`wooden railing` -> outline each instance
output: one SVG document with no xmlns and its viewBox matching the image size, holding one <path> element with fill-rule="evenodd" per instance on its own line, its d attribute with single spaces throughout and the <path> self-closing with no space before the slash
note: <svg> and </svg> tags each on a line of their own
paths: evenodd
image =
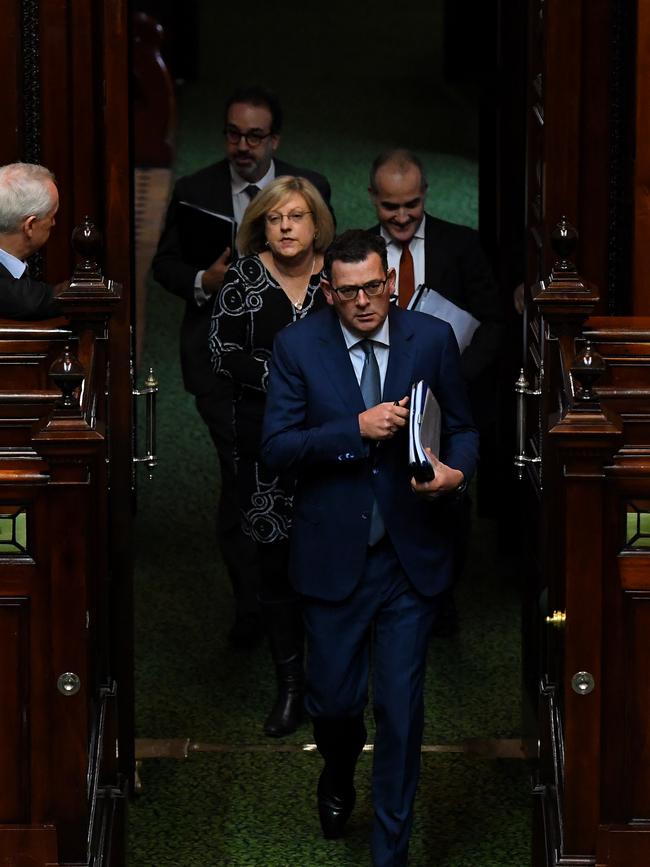
<svg viewBox="0 0 650 867">
<path fill-rule="evenodd" d="M 110 581 L 107 509 L 110 469 L 108 323 L 120 297 L 120 285 L 104 280 L 96 261 L 97 236 L 87 220 L 74 234 L 79 263 L 61 299 L 61 319 L 26 323 L 0 319 L 0 715 L 0 861 L 3 866 L 104 863 L 124 792 L 116 759 L 117 687 L 111 668 Z"/>
<path fill-rule="evenodd" d="M 538 684 L 537 711 L 540 748 L 538 796 L 540 837 L 535 844 L 536 865 L 597 865 L 601 867 L 642 867 L 650 862 L 650 754 L 646 746 L 650 719 L 650 479 L 650 318 L 589 317 L 597 301 L 597 292 L 582 281 L 570 262 L 576 234 L 565 224 L 558 229 L 555 247 L 558 258 L 550 279 L 532 288 L 524 379 L 536 383 L 539 394 L 521 392 L 520 401 L 526 402 L 524 446 L 538 451 L 542 461 L 518 460 L 526 480 L 523 493 L 533 529 L 524 620 L 528 686 Z"/>
</svg>

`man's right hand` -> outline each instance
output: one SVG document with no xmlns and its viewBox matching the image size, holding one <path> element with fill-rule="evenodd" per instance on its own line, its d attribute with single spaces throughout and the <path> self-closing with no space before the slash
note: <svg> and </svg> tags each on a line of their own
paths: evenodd
<svg viewBox="0 0 650 867">
<path fill-rule="evenodd" d="M 381 403 L 359 414 L 359 425 L 362 438 L 374 440 L 384 440 L 392 438 L 398 430 L 406 425 L 409 415 L 407 406 L 410 396 L 406 396 L 396 403 L 388 402 Z"/>
<path fill-rule="evenodd" d="M 202 287 L 206 294 L 217 292 L 223 285 L 225 274 L 229 267 L 228 262 L 231 252 L 230 248 L 226 248 L 219 258 L 208 268 L 204 272 L 201 279 Z"/>
</svg>

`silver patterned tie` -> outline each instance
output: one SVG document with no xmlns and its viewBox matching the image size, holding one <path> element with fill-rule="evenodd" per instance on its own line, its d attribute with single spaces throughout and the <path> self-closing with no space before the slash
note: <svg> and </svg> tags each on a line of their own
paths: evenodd
<svg viewBox="0 0 650 867">
<path fill-rule="evenodd" d="M 371 340 L 363 340 L 359 344 L 363 351 L 365 356 L 360 382 L 360 388 L 365 405 L 367 409 L 375 406 L 381 402 L 381 381 L 379 368 Z M 368 544 L 373 546 L 385 535 L 385 526 L 375 498 L 373 504 Z"/>
</svg>

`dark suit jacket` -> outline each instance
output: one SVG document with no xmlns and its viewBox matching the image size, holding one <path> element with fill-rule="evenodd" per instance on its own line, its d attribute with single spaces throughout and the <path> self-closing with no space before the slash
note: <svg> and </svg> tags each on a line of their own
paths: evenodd
<svg viewBox="0 0 650 867">
<path fill-rule="evenodd" d="M 34 280 L 27 276 L 16 278 L 0 263 L 0 316 L 8 318 L 21 319 L 38 319 L 56 317 L 63 315 L 63 311 L 53 297 L 54 287 L 49 284 Z"/>
<path fill-rule="evenodd" d="M 444 221 L 427 214 L 425 218 L 425 287 L 435 290 L 458 306 L 472 314 L 481 324 L 475 332 L 472 341 L 463 354 L 461 363 L 467 382 L 472 383 L 498 359 L 505 333 L 505 314 L 502 301 L 488 263 L 482 250 L 478 233 L 470 228 Z M 376 225 L 370 230 L 378 234 L 380 227 Z"/>
<path fill-rule="evenodd" d="M 275 338 L 263 432 L 262 458 L 272 469 L 297 475 L 291 542 L 290 577 L 298 592 L 321 599 L 342 600 L 351 593 L 362 575 L 366 558 L 372 505 L 376 497 L 389 536 L 408 578 L 421 593 L 432 596 L 448 586 L 451 575 L 453 497 L 425 500 L 411 491 L 406 429 L 378 445 L 362 440 L 357 416 L 365 407 L 335 311 L 330 307 L 282 330 Z M 425 379 L 434 391 L 442 409 L 441 461 L 462 471 L 468 481 L 475 469 L 479 439 L 470 415 L 457 345 L 450 326 L 437 318 L 392 307 L 389 313 L 390 353 L 382 400 L 395 401 L 405 396 L 414 380 Z"/>
<path fill-rule="evenodd" d="M 183 261 L 178 233 L 177 218 L 178 202 L 184 201 L 228 215 L 233 215 L 230 172 L 228 160 L 224 159 L 193 174 L 179 179 L 176 183 L 168 209 L 165 224 L 152 265 L 154 279 L 166 289 L 184 299 L 186 307 L 181 329 L 181 362 L 185 388 L 195 394 L 204 394 L 212 390 L 219 381 L 213 371 L 208 343 L 208 336 L 213 303 L 207 302 L 199 307 L 194 300 L 194 282 L 197 269 Z M 330 196 L 330 186 L 326 179 L 320 174 L 296 167 L 275 159 L 276 176 L 285 175 L 295 175 L 307 178 L 313 183 L 328 203 Z"/>
</svg>

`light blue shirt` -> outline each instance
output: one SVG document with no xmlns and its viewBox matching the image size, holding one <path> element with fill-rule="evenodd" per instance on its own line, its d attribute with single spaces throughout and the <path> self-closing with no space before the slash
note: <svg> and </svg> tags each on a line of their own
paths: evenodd
<svg viewBox="0 0 650 867">
<path fill-rule="evenodd" d="M 18 279 L 22 277 L 27 267 L 26 263 L 4 250 L 0 248 L 0 262 L 10 273 L 14 278 Z"/>
<path fill-rule="evenodd" d="M 390 345 L 388 316 L 378 330 L 374 333 L 362 338 L 348 329 L 339 319 L 339 321 L 357 381 L 360 385 L 362 372 L 365 361 L 365 353 L 360 345 L 363 340 L 368 338 L 372 343 L 374 353 L 379 367 L 381 386 L 383 391 L 388 363 Z"/>
</svg>

